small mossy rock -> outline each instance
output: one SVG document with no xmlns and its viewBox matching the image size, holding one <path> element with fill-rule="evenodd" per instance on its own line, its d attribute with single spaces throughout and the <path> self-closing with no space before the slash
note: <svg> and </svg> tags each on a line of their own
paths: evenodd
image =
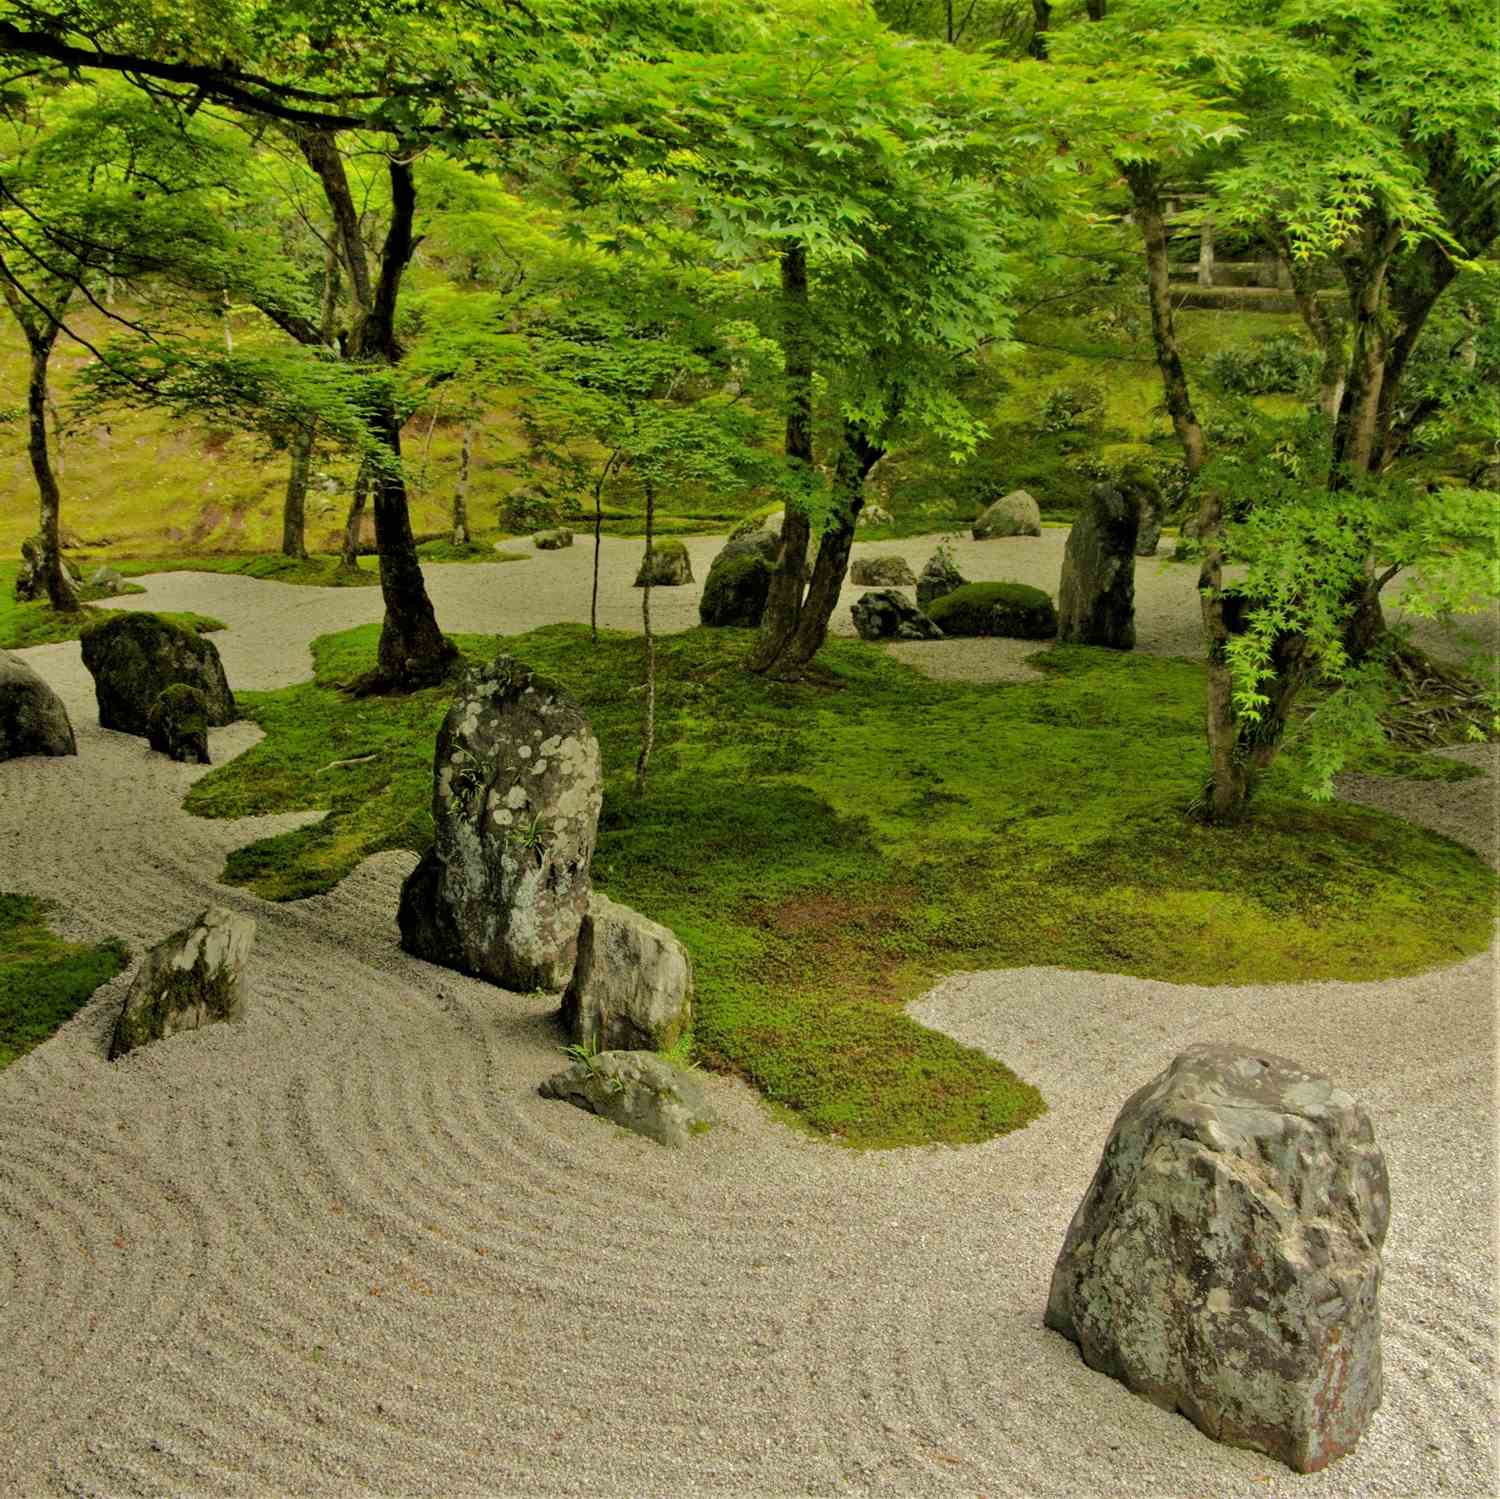
<svg viewBox="0 0 1500 1499">
<path fill-rule="evenodd" d="M 1265 1053 L 1209 1044 L 1191 1047 L 1127 1101 L 1114 1124 L 1092 1184 L 1072 1221 L 1053 1274 L 1045 1324 L 1078 1344 L 1085 1362 L 1167 1410 L 1179 1410 L 1215 1440 L 1268 1453 L 1299 1472 L 1316 1471 L 1354 1448 L 1382 1396 L 1379 1306 L 1380 1254 L 1390 1216 L 1387 1171 L 1366 1112 L 1349 1094 L 1294 1062 Z"/>
<path fill-rule="evenodd" d="M 784 507 L 774 505 L 753 511 L 736 524 L 730 533 L 730 540 L 734 540 L 768 530 L 777 540 L 778 544 L 785 517 Z"/>
<path fill-rule="evenodd" d="M 1032 495 L 1024 490 L 1016 490 L 998 499 L 988 507 L 974 524 L 972 531 L 973 540 L 981 540 L 1017 536 L 1041 536 L 1041 518 L 1039 505 Z"/>
<path fill-rule="evenodd" d="M 697 1079 L 650 1052 L 635 1050 L 602 1051 L 547 1079 L 538 1088 L 541 1097 L 565 1101 L 666 1146 L 681 1147 L 717 1122 Z"/>
<path fill-rule="evenodd" d="M 207 700 L 199 689 L 185 684 L 174 684 L 163 691 L 152 706 L 147 719 L 147 737 L 150 747 L 176 761 L 209 764 Z"/>
<path fill-rule="evenodd" d="M 935 599 L 945 596 L 964 586 L 967 582 L 954 563 L 951 554 L 939 548 L 928 561 L 916 583 L 917 603 L 925 611 Z"/>
<path fill-rule="evenodd" d="M 89 586 L 103 593 L 114 595 L 120 594 L 127 584 L 124 576 L 115 569 L 108 567 L 100 567 L 91 574 L 88 580 Z"/>
<path fill-rule="evenodd" d="M 856 629 L 862 639 L 873 641 L 890 639 L 905 641 L 936 640 L 944 638 L 942 629 L 900 592 L 888 589 L 864 593 L 853 605 L 851 612 Z"/>
<path fill-rule="evenodd" d="M 731 537 L 714 559 L 710 569 L 726 561 L 745 556 L 759 556 L 769 565 L 774 567 L 781 550 L 781 543 L 778 533 L 768 530 L 753 530 Z"/>
<path fill-rule="evenodd" d="M 418 957 L 489 980 L 514 991 L 562 991 L 572 977 L 579 932 L 590 894 L 590 869 L 603 795 L 599 746 L 578 703 L 560 687 L 504 654 L 467 674 L 438 734 L 434 766 L 434 844 L 403 886 L 398 914 L 402 948 Z"/>
<path fill-rule="evenodd" d="M 766 605 L 773 568 L 758 551 L 726 558 L 722 552 L 709 571 L 699 603 L 700 622 L 705 626 L 754 628 L 759 626 Z"/>
<path fill-rule="evenodd" d="M 81 637 L 83 662 L 93 676 L 101 726 L 144 737 L 149 735 L 148 719 L 151 708 L 168 687 L 180 684 L 197 688 L 203 694 L 207 726 L 221 727 L 235 720 L 237 710 L 215 644 L 196 633 L 148 612 L 120 612 L 85 628 Z"/>
<path fill-rule="evenodd" d="M 29 756 L 64 756 L 77 754 L 75 737 L 64 705 L 53 689 L 27 664 L 15 655 L 0 651 L 0 760 Z"/>
<path fill-rule="evenodd" d="M 869 504 L 862 507 L 856 518 L 856 529 L 871 529 L 877 527 L 894 525 L 895 519 L 891 512 L 879 504 Z"/>
<path fill-rule="evenodd" d="M 1139 513 L 1136 505 L 1111 484 L 1095 484 L 1071 529 L 1065 544 L 1058 599 L 1058 637 L 1061 642 L 1129 650 L 1135 645 L 1134 578 Z"/>
<path fill-rule="evenodd" d="M 1043 591 L 1023 584 L 1003 582 L 969 583 L 934 600 L 927 610 L 928 617 L 950 636 L 1001 636 L 1024 639 L 1050 639 L 1057 633 L 1057 613 L 1050 597 Z"/>
<path fill-rule="evenodd" d="M 572 531 L 566 528 L 556 528 L 538 531 L 532 535 L 531 540 L 539 550 L 555 550 L 570 547 L 574 544 L 574 536 Z"/>
<path fill-rule="evenodd" d="M 529 485 L 516 489 L 499 504 L 498 518 L 500 529 L 515 535 L 525 535 L 559 526 L 563 518 L 562 506 L 542 489 Z"/>
<path fill-rule="evenodd" d="M 590 1050 L 669 1050 L 692 1025 L 693 971 L 689 952 L 670 929 L 594 891 L 580 929 L 576 966 L 562 1003 L 561 1016 L 571 1040 Z"/>
<path fill-rule="evenodd" d="M 653 587 L 680 586 L 694 582 L 689 554 L 684 543 L 676 538 L 653 543 L 649 558 L 643 558 L 633 586 L 644 587 L 649 579 Z"/>
<path fill-rule="evenodd" d="M 242 1018 L 245 1004 L 245 969 L 256 928 L 254 919 L 212 905 L 187 927 L 170 936 L 149 950 L 128 992 L 109 1047 L 111 1061 L 133 1049 L 179 1031 L 198 1029 L 208 1024 Z"/>
<path fill-rule="evenodd" d="M 857 558 L 851 565 L 850 580 L 855 586 L 880 588 L 915 587 L 917 580 L 906 561 L 900 557 Z"/>
</svg>

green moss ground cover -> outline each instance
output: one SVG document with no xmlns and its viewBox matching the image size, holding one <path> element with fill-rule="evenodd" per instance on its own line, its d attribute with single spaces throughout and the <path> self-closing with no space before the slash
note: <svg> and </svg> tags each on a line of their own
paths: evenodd
<svg viewBox="0 0 1500 1499">
<path fill-rule="evenodd" d="M 113 939 L 97 946 L 67 943 L 50 931 L 45 919 L 49 903 L 30 897 L 0 892 L 0 1070 L 40 1043 L 80 1009 L 94 991 L 125 968 L 130 958 L 123 944 Z"/>
<path fill-rule="evenodd" d="M 788 686 L 744 674 L 747 631 L 697 630 L 660 641 L 660 722 L 649 796 L 638 803 L 628 789 L 638 742 L 642 641 L 561 625 L 505 640 L 504 648 L 566 683 L 585 706 L 603 747 L 608 785 L 594 872 L 600 888 L 674 928 L 691 949 L 699 976 L 698 1058 L 740 1074 L 814 1131 L 867 1147 L 982 1140 L 1028 1121 L 1044 1106 L 1035 1091 L 999 1063 L 909 1021 L 900 1006 L 945 971 L 1049 964 L 1206 984 L 1376 978 L 1428 969 L 1482 949 L 1488 939 L 1495 880 L 1469 850 L 1371 810 L 1296 799 L 1288 774 L 1270 777 L 1252 827 L 1218 831 L 1187 822 L 1182 812 L 1205 778 L 1201 669 L 1192 663 L 1068 647 L 1044 655 L 1045 681 L 999 687 L 932 682 L 858 641 L 829 644 L 820 681 Z M 326 807 L 322 823 L 239 850 L 226 877 L 275 900 L 326 890 L 373 850 L 426 844 L 433 740 L 452 689 L 393 699 L 352 699 L 337 689 L 371 666 L 378 632 L 373 625 L 316 641 L 314 682 L 238 698 L 267 738 L 193 787 L 188 808 L 211 817 Z M 459 637 L 470 659 L 489 657 L 493 638 Z"/>
<path fill-rule="evenodd" d="M 73 614 L 55 611 L 44 601 L 17 603 L 13 590 L 19 562 L 0 562 L 0 649 L 12 650 L 77 639 L 82 629 L 113 611 L 90 609 Z M 184 627 L 206 633 L 226 628 L 223 621 L 189 612 L 163 612 L 162 617 Z M 112 596 L 100 590 L 84 587 L 79 590 L 83 602 Z M 145 590 L 131 586 L 126 592 L 141 593 Z"/>
</svg>

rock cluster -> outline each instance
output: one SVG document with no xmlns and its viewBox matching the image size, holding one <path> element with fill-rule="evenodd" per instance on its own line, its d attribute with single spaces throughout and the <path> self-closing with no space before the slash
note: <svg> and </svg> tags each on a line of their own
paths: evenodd
<svg viewBox="0 0 1500 1499">
<path fill-rule="evenodd" d="M 906 641 L 943 639 L 943 630 L 901 593 L 892 589 L 864 593 L 853 605 L 851 613 L 857 631 L 862 638 L 868 640 L 892 639 Z"/>
<path fill-rule="evenodd" d="M 956 566 L 950 552 L 940 547 L 927 562 L 916 584 L 917 603 L 925 611 L 934 600 L 952 592 L 965 585 L 967 581 Z"/>
<path fill-rule="evenodd" d="M 0 651 L 0 760 L 32 755 L 47 756 L 75 755 L 77 751 L 74 733 L 63 702 L 41 677 L 17 656 Z"/>
<path fill-rule="evenodd" d="M 207 726 L 224 726 L 236 718 L 236 707 L 217 650 L 210 640 L 148 612 L 118 612 L 84 630 L 81 637 L 83 662 L 94 678 L 100 726 L 147 738 L 150 712 L 165 689 L 179 684 L 193 687 L 202 694 Z"/>
</svg>

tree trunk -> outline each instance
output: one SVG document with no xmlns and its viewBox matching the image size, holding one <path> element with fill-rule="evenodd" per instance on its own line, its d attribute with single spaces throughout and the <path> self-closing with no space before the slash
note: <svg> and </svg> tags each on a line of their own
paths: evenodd
<svg viewBox="0 0 1500 1499">
<path fill-rule="evenodd" d="M 1163 383 L 1165 404 L 1184 452 L 1185 462 L 1190 476 L 1202 469 L 1207 453 L 1205 438 L 1192 405 L 1189 389 L 1177 346 L 1171 301 L 1166 226 L 1161 204 L 1156 168 L 1150 164 L 1132 164 L 1122 168 L 1132 195 L 1136 221 L 1141 231 L 1145 250 L 1154 347 Z"/>
<path fill-rule="evenodd" d="M 834 477 L 837 487 L 835 520 L 822 536 L 807 593 L 801 609 L 795 636 L 783 659 L 785 664 L 801 668 L 809 664 L 826 641 L 830 619 L 839 599 L 862 505 L 864 480 L 885 452 L 867 440 L 862 430 L 846 420 Z"/>
<path fill-rule="evenodd" d="M 809 322 L 806 246 L 799 240 L 788 245 L 781 255 L 784 370 L 789 400 L 785 436 L 785 453 L 798 478 L 812 479 L 812 352 Z M 772 576 L 760 636 L 747 664 L 752 672 L 765 672 L 774 667 L 794 636 L 801 610 L 810 537 L 810 524 L 802 506 L 790 502 L 785 506 L 780 557 Z"/>
<path fill-rule="evenodd" d="M 1034 26 L 1029 46 L 1029 53 L 1034 59 L 1045 60 L 1048 55 L 1048 41 L 1047 34 L 1050 28 L 1052 6 L 1049 0 L 1032 0 Z"/>
<path fill-rule="evenodd" d="M 1351 354 L 1346 385 L 1335 425 L 1330 485 L 1335 490 L 1371 472 L 1376 449 L 1387 353 L 1386 308 L 1386 279 L 1392 257 L 1400 241 L 1400 226 L 1388 225 L 1382 233 L 1378 225 L 1370 229 L 1364 250 L 1347 256 L 1343 267 L 1352 318 Z"/>
<path fill-rule="evenodd" d="M 636 765 L 635 790 L 637 797 L 644 797 L 650 758 L 654 747 L 656 692 L 656 661 L 650 609 L 652 582 L 652 551 L 654 536 L 654 485 L 648 477 L 645 481 L 646 525 L 642 602 L 642 616 L 646 650 L 645 675 L 645 698 L 641 747 Z"/>
<path fill-rule="evenodd" d="M 307 555 L 305 540 L 305 504 L 316 433 L 316 421 L 310 421 L 296 428 L 290 445 L 291 463 L 283 509 L 283 533 L 281 547 L 282 554 L 292 558 L 305 559 Z"/>
<path fill-rule="evenodd" d="M 474 423 L 470 421 L 464 424 L 461 441 L 459 472 L 454 494 L 452 518 L 452 544 L 456 547 L 469 545 L 471 540 L 468 523 L 467 505 L 470 482 Z"/>
<path fill-rule="evenodd" d="M 361 462 L 356 478 L 354 490 L 345 525 L 339 566 L 345 571 L 358 571 L 359 541 L 370 483 L 370 468 L 367 460 Z"/>
<path fill-rule="evenodd" d="M 52 607 L 61 611 L 76 611 L 80 607 L 77 593 L 62 556 L 60 521 L 60 491 L 49 459 L 47 425 L 47 398 L 48 364 L 58 329 L 56 324 L 49 324 L 34 333 L 28 330 L 30 359 L 28 393 L 28 452 L 39 495 L 40 536 L 42 553 L 40 559 L 41 579 Z"/>
<path fill-rule="evenodd" d="M 598 644 L 597 612 L 602 541 L 602 492 L 609 476 L 621 455 L 622 449 L 616 448 L 611 453 L 597 475 L 594 487 L 594 541 L 591 590 L 591 615 L 590 619 L 592 643 Z"/>
</svg>

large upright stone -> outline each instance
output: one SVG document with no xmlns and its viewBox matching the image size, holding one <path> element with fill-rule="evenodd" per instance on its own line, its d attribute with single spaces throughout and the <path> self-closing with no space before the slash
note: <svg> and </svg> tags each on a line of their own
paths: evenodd
<svg viewBox="0 0 1500 1499">
<path fill-rule="evenodd" d="M 692 962 L 687 950 L 670 929 L 595 891 L 591 894 L 579 935 L 576 966 L 561 1006 L 561 1017 L 571 1039 L 589 1050 L 630 1049 L 669 1050 L 691 1025 L 693 992 Z"/>
<path fill-rule="evenodd" d="M 100 726 L 145 737 L 149 734 L 149 713 L 164 690 L 178 684 L 196 687 L 203 695 L 207 725 L 222 726 L 234 721 L 237 709 L 216 648 L 210 640 L 149 612 L 120 612 L 86 628 L 81 637 L 83 662 L 94 678 Z"/>
<path fill-rule="evenodd" d="M 194 922 L 160 942 L 148 952 L 128 992 L 111 1041 L 109 1055 L 112 1060 L 137 1047 L 179 1031 L 197 1029 L 211 1023 L 240 1019 L 245 1005 L 244 973 L 256 927 L 254 919 L 217 906 L 207 908 Z"/>
<path fill-rule="evenodd" d="M 599 746 L 579 706 L 563 689 L 513 658 L 502 655 L 469 673 L 441 728 L 436 747 L 433 796 L 434 844 L 404 884 L 398 914 L 402 947 L 420 958 L 484 978 L 514 991 L 563 990 L 573 974 L 579 930 L 590 895 L 590 866 L 603 794 Z"/>
<path fill-rule="evenodd" d="M 1139 510 L 1119 490 L 1108 484 L 1096 484 L 1067 536 L 1058 595 L 1059 642 L 1128 650 L 1134 647 L 1134 579 Z"/>
<path fill-rule="evenodd" d="M 645 587 L 648 582 L 654 587 L 680 586 L 694 582 L 689 554 L 684 543 L 673 537 L 653 544 L 649 556 L 643 559 L 634 581 L 635 587 Z"/>
<path fill-rule="evenodd" d="M 1380 1400 L 1382 1387 L 1378 1293 L 1390 1202 L 1386 1169 L 1366 1112 L 1350 1095 L 1285 1058 L 1218 1045 L 1193 1046 L 1128 1100 L 1113 1126 L 1095 1177 L 1068 1231 L 1053 1277 L 1045 1324 L 1078 1343 L 1085 1361 L 1167 1410 L 1179 1410 L 1215 1440 L 1268 1453 L 1300 1472 L 1314 1471 L 1353 1449 Z"/>
<path fill-rule="evenodd" d="M 1016 536 L 1041 536 L 1041 519 L 1039 506 L 1034 497 L 1024 490 L 1015 490 L 997 500 L 987 508 L 974 524 L 972 530 L 973 540 L 980 540 Z"/>
<path fill-rule="evenodd" d="M 0 651 L 0 760 L 32 755 L 47 756 L 64 756 L 77 754 L 75 737 L 64 704 L 50 686 L 19 657 Z"/>
</svg>

